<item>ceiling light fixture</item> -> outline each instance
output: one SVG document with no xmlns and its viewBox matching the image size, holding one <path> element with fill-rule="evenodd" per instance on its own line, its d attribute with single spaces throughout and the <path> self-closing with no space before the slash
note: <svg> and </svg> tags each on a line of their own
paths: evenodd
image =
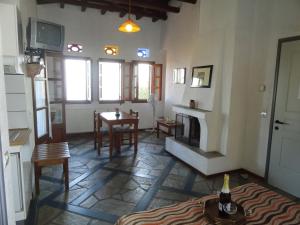
<svg viewBox="0 0 300 225">
<path fill-rule="evenodd" d="M 141 30 L 140 26 L 133 21 L 130 17 L 131 13 L 131 0 L 129 0 L 128 15 L 128 19 L 123 23 L 119 26 L 118 30 L 122 32 L 130 33 L 135 32 L 139 32 Z"/>
</svg>

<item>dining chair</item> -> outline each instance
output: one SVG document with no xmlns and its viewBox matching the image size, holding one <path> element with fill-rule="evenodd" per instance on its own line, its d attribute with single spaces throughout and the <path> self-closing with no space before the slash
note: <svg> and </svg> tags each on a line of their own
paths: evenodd
<svg viewBox="0 0 300 225">
<path fill-rule="evenodd" d="M 121 145 L 122 145 L 124 140 L 127 140 L 123 138 L 125 134 L 128 134 L 129 138 L 129 145 L 132 146 L 133 142 L 132 142 L 134 130 L 134 128 L 133 124 L 129 124 L 129 125 L 120 126 L 115 128 L 114 131 L 114 135 L 115 145 L 117 149 L 120 149 Z M 137 118 L 139 117 L 139 113 L 137 111 L 133 111 L 131 108 L 129 114 Z"/>
<path fill-rule="evenodd" d="M 99 113 L 95 110 L 93 115 L 94 121 L 94 148 L 97 149 L 98 155 L 100 155 L 101 148 L 103 145 L 103 137 L 104 135 L 108 135 L 108 128 L 104 127 L 100 127 L 100 122 Z"/>
<path fill-rule="evenodd" d="M 93 115 L 93 128 L 94 128 L 93 132 L 94 136 L 93 134 L 94 138 L 94 149 L 98 148 L 97 147 L 98 139 L 97 127 L 98 129 L 98 121 L 97 114 L 96 110 L 94 110 Z"/>
</svg>

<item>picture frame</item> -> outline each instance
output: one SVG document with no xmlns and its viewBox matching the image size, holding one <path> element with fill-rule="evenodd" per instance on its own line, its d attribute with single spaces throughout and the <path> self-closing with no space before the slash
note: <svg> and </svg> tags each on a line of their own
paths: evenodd
<svg viewBox="0 0 300 225">
<path fill-rule="evenodd" d="M 205 66 L 201 66 L 193 67 L 192 70 L 192 77 L 191 86 L 189 87 L 196 88 L 209 88 L 211 87 L 212 73 L 213 69 L 213 65 L 207 65 Z"/>
<path fill-rule="evenodd" d="M 173 83 L 176 84 L 185 84 L 186 78 L 186 68 L 176 68 L 174 69 L 173 70 Z"/>
</svg>

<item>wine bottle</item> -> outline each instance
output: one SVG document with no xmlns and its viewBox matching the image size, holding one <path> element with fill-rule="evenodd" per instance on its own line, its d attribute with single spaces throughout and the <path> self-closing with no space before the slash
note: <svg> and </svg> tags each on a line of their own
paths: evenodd
<svg viewBox="0 0 300 225">
<path fill-rule="evenodd" d="M 226 174 L 224 176 L 224 181 L 223 185 L 219 198 L 219 202 L 218 206 L 219 210 L 219 216 L 222 217 L 228 217 L 229 214 L 226 211 L 226 207 L 230 202 L 231 204 L 231 195 L 229 187 L 229 176 L 230 175 Z"/>
</svg>

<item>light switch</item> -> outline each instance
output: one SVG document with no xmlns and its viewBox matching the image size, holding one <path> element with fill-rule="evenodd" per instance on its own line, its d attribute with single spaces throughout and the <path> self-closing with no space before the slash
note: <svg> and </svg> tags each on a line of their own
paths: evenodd
<svg viewBox="0 0 300 225">
<path fill-rule="evenodd" d="M 260 114 L 262 118 L 267 118 L 267 114 L 268 116 L 267 112 L 261 112 Z"/>
</svg>

